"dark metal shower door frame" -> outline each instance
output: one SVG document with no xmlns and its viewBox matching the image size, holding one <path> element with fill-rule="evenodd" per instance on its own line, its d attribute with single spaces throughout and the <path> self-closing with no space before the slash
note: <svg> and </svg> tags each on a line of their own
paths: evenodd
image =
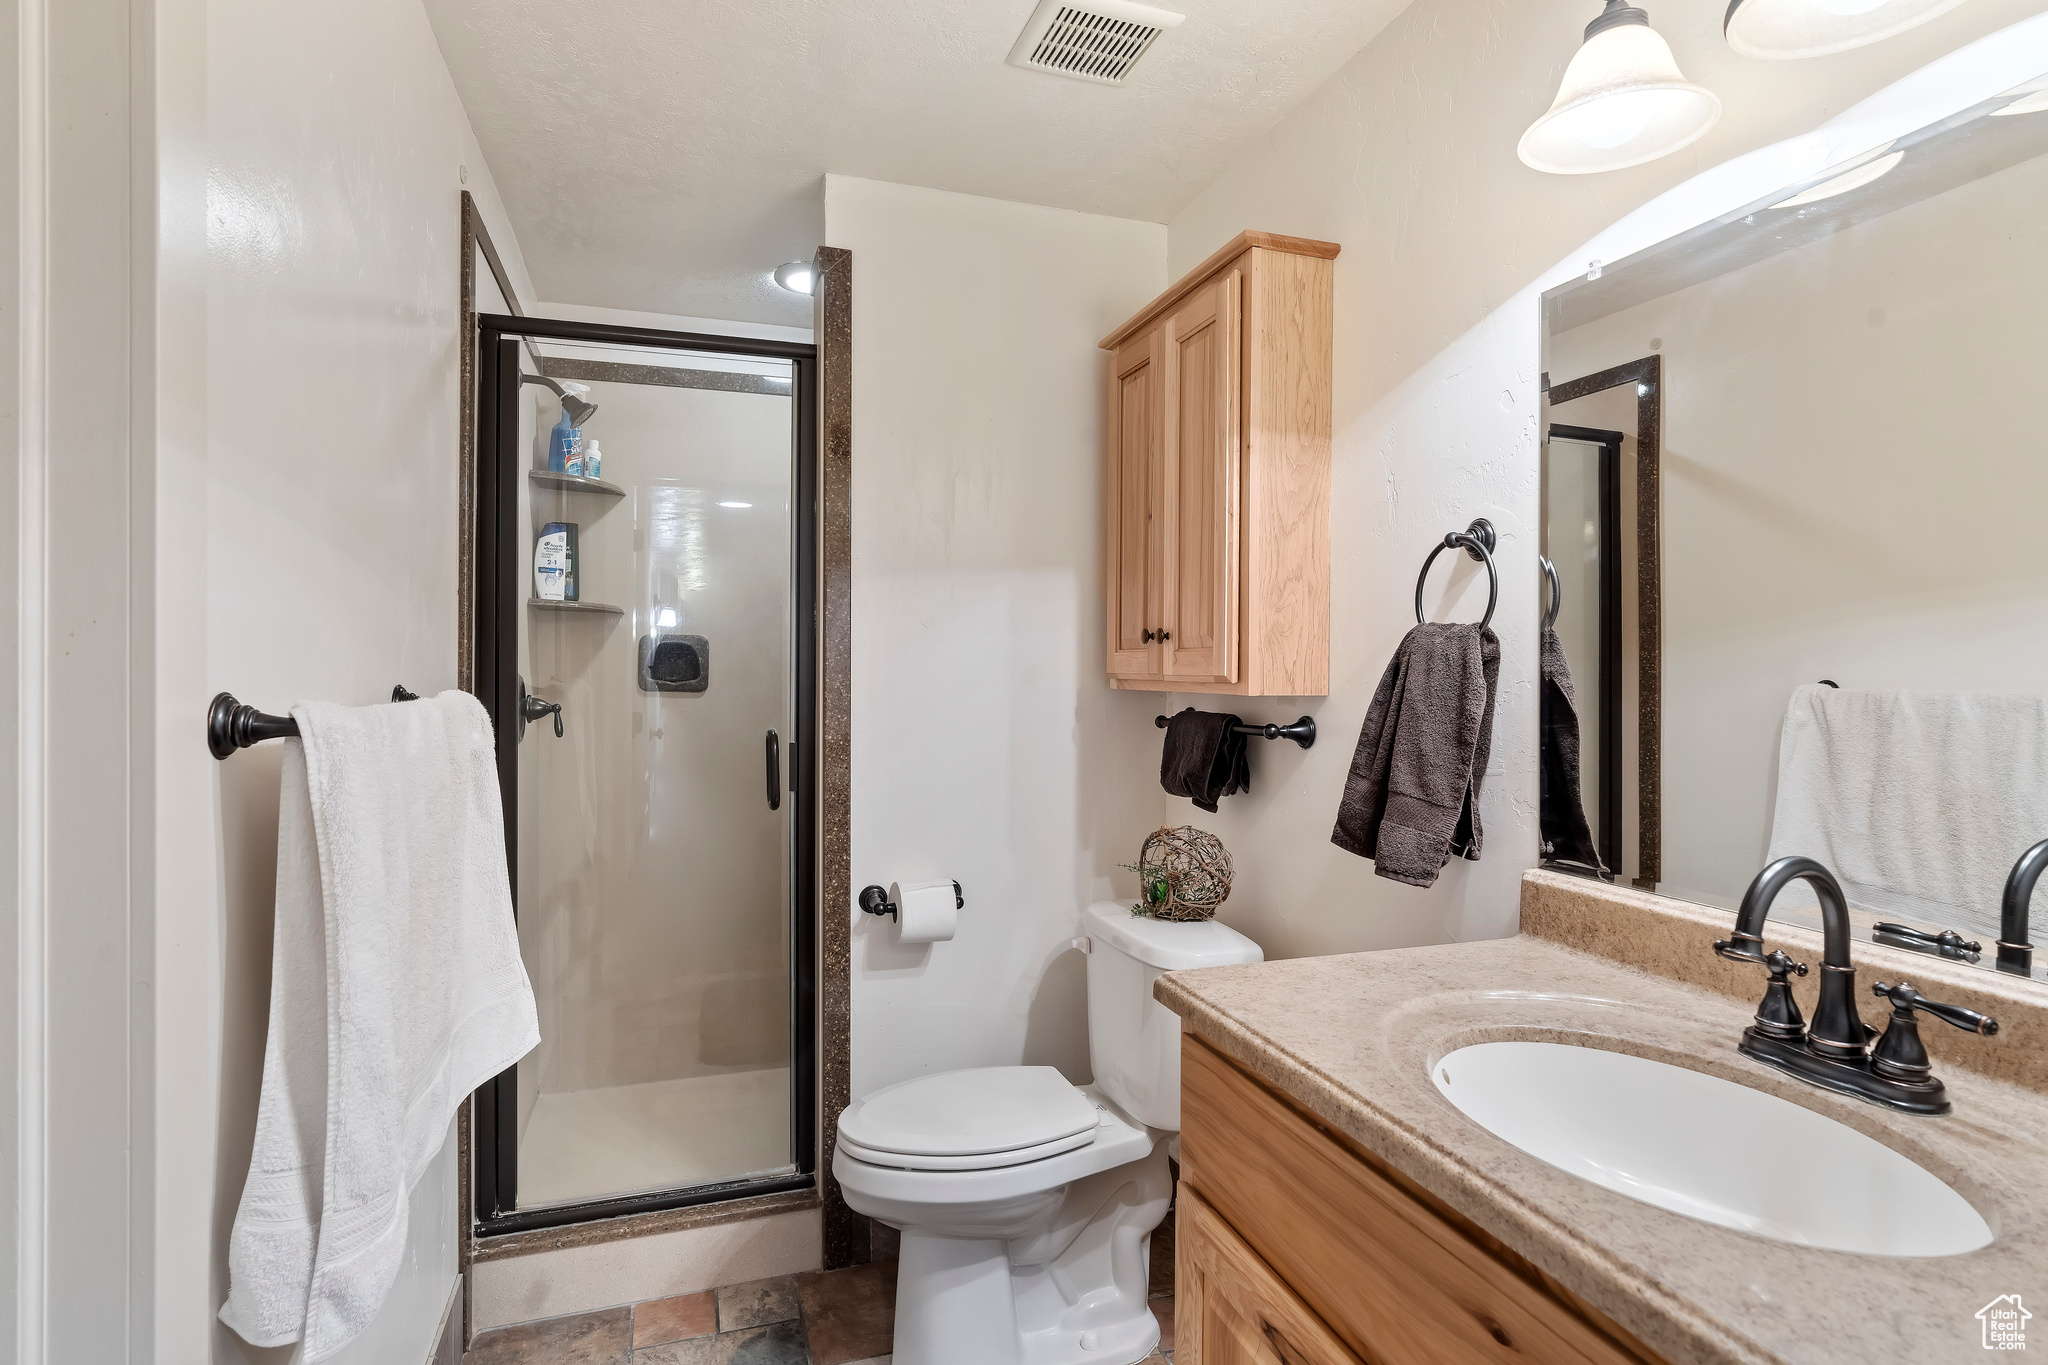
<svg viewBox="0 0 2048 1365">
<path fill-rule="evenodd" d="M 1622 609 L 1620 459 L 1624 432 L 1553 423 L 1548 429 L 1548 438 L 1564 438 L 1600 447 L 1597 475 L 1600 539 L 1598 651 L 1600 674 L 1597 726 L 1600 743 L 1599 767 L 1600 789 L 1597 845 L 1603 860 L 1618 877 L 1624 855 L 1622 825 L 1622 750 L 1621 613 Z"/>
<path fill-rule="evenodd" d="M 521 339 L 573 341 L 788 361 L 793 364 L 794 445 L 793 538 L 794 704 L 790 781 L 793 799 L 791 853 L 791 1146 L 794 1174 L 671 1189 L 523 1210 L 517 1208 L 517 1065 L 480 1087 L 475 1096 L 474 1233 L 482 1238 L 813 1188 L 817 1183 L 818 803 L 818 379 L 817 348 L 811 344 L 493 314 L 479 315 L 474 689 L 494 723 L 508 863 L 517 915 L 518 749 L 518 615 L 525 601 L 518 491 L 527 471 L 527 455 L 517 441 Z"/>
</svg>

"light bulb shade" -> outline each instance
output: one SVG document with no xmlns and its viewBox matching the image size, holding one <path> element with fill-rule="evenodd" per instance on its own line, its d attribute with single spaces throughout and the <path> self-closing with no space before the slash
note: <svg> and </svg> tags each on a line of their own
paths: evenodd
<svg viewBox="0 0 2048 1365">
<path fill-rule="evenodd" d="M 1731 47 L 1743 56 L 1769 60 L 1792 60 L 1832 54 L 1887 39 L 1957 7 L 1964 0 L 1732 0 L 1724 18 L 1724 34 Z"/>
<path fill-rule="evenodd" d="M 1780 208 L 1801 206 L 1837 196 L 1871 183 L 1890 172 L 1905 158 L 1905 151 L 1899 150 L 1879 155 L 1769 207 Z"/>
<path fill-rule="evenodd" d="M 2023 96 L 1998 109 L 1991 111 L 1991 116 L 2012 116 L 2026 114 L 2048 112 L 2048 89 L 2042 89 Z"/>
<path fill-rule="evenodd" d="M 1720 115 L 1720 99 L 1710 91 L 1686 81 L 1665 41 L 1644 23 L 1626 23 L 1603 29 L 1586 40 L 1566 69 L 1554 105 L 1525 132 L 1518 147 L 1519 159 L 1539 172 L 1579 174 L 1619 169 L 1651 161 L 1690 144 L 1710 129 Z"/>
<path fill-rule="evenodd" d="M 815 268 L 811 262 L 793 261 L 777 267 L 773 273 L 774 283 L 789 291 L 807 295 L 813 294 L 815 283 Z"/>
</svg>

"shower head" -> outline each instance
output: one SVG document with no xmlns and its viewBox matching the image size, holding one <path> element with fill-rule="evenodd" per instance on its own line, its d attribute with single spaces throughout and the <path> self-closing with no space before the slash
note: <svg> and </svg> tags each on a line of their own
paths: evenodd
<svg viewBox="0 0 2048 1365">
<path fill-rule="evenodd" d="M 523 382 L 543 385 L 553 391 L 557 396 L 572 425 L 580 428 L 596 413 L 598 406 L 567 392 L 561 383 L 546 376 L 522 374 Z"/>
</svg>

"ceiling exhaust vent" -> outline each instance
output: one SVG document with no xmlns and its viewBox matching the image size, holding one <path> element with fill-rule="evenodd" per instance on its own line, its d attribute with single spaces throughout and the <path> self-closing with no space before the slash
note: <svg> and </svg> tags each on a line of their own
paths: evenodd
<svg viewBox="0 0 2048 1365">
<path fill-rule="evenodd" d="M 1007 60 L 1012 64 L 1103 84 L 1120 84 L 1162 31 L 1181 25 L 1185 16 L 1125 0 L 1043 0 L 1028 22 Z"/>
</svg>

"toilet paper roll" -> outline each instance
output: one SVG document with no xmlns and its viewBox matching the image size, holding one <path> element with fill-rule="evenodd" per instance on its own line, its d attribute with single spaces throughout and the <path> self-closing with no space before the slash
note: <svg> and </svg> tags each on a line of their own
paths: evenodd
<svg viewBox="0 0 2048 1365">
<path fill-rule="evenodd" d="M 891 885 L 892 898 L 899 908 L 899 939 L 904 942 L 919 943 L 951 941 L 957 929 L 958 907 L 954 883 L 950 878 L 915 883 Z"/>
</svg>

